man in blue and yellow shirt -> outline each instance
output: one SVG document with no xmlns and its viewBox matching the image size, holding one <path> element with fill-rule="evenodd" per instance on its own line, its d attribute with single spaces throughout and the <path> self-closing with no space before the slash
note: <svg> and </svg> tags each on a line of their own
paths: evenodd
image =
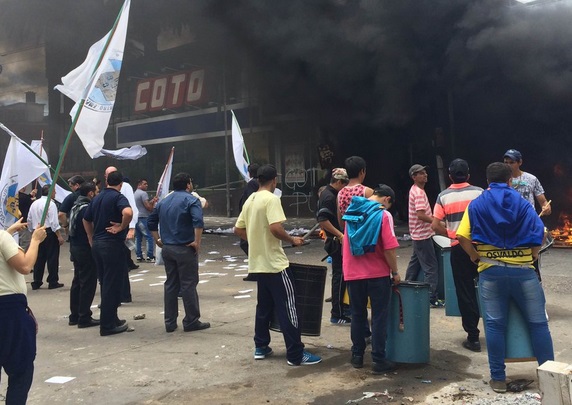
<svg viewBox="0 0 572 405">
<path fill-rule="evenodd" d="M 544 226 L 532 206 L 510 187 L 511 173 L 510 167 L 506 163 L 496 162 L 487 166 L 487 180 L 490 187 L 468 205 L 457 231 L 458 240 L 473 262 L 478 264 L 479 278 L 479 291 L 487 340 L 487 347 L 491 377 L 490 386 L 496 392 L 506 392 L 505 353 L 505 337 L 509 304 L 511 299 L 516 303 L 528 323 L 534 354 L 540 365 L 548 360 L 554 360 L 553 346 L 545 312 L 545 296 L 533 266 L 533 261 L 537 258 L 544 235 Z"/>
</svg>

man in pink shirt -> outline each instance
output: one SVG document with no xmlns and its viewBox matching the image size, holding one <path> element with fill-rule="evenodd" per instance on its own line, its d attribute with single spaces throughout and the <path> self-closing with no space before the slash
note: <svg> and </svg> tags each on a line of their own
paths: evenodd
<svg viewBox="0 0 572 405">
<path fill-rule="evenodd" d="M 372 319 L 372 374 L 381 374 L 394 370 L 397 366 L 386 358 L 385 352 L 392 276 L 394 285 L 401 282 L 397 267 L 396 250 L 399 245 L 394 232 L 393 216 L 385 209 L 391 207 L 395 196 L 394 192 L 388 185 L 379 185 L 369 199 L 357 196 L 353 198 L 344 217 L 346 224 L 344 240 L 349 241 L 342 244 L 343 272 L 348 287 L 352 317 L 351 328 L 352 352 L 351 364 L 355 368 L 362 368 L 366 341 L 367 307 L 368 297 L 371 303 Z"/>
<path fill-rule="evenodd" d="M 428 198 L 424 189 L 428 179 L 426 167 L 419 164 L 414 164 L 409 170 L 409 175 L 412 179 L 414 183 L 409 192 L 409 229 L 413 244 L 413 253 L 406 271 L 405 279 L 416 281 L 420 270 L 424 270 L 425 280 L 430 286 L 430 304 L 432 308 L 444 307 L 444 302 L 438 299 L 437 289 L 438 279 L 438 264 L 432 237 L 434 233 L 431 227 L 433 221 L 433 217 L 431 207 Z"/>
</svg>

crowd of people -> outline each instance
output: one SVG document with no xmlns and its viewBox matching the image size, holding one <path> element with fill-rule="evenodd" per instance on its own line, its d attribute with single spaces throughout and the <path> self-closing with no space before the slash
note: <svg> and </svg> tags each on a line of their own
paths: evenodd
<svg viewBox="0 0 572 405">
<path fill-rule="evenodd" d="M 155 262 L 159 249 L 167 276 L 164 286 L 164 323 L 167 334 L 178 329 L 178 297 L 182 298 L 184 313 L 182 324 L 185 333 L 207 329 L 211 324 L 200 320 L 198 258 L 204 225 L 203 210 L 209 203 L 194 191 L 191 177 L 187 172 L 174 175 L 171 193 L 160 200 L 149 197 L 147 179 L 138 180 L 136 192 L 114 166 L 106 168 L 104 187 L 77 175 L 68 180 L 72 192 L 57 209 L 47 186 L 42 187 L 40 196 L 20 190 L 20 207 L 23 217 L 7 230 L 0 230 L 0 348 L 0 365 L 9 377 L 6 403 L 25 403 L 32 379 L 35 354 L 35 319 L 27 305 L 25 275 L 33 271 L 32 290 L 42 287 L 44 267 L 48 266 L 48 289 L 62 288 L 58 275 L 60 247 L 68 234 L 74 274 L 70 292 L 69 325 L 86 328 L 98 326 L 101 337 L 127 332 L 129 324 L 117 316 L 121 302 L 131 302 L 128 269 L 137 267 L 130 258 L 133 248 L 138 262 Z M 541 215 L 550 215 L 550 205 L 537 178 L 521 170 L 522 154 L 512 148 L 504 154 L 504 161 L 487 166 L 487 190 L 469 184 L 469 163 L 459 158 L 449 164 L 450 187 L 440 193 L 432 209 L 424 189 L 428 181 L 427 166 L 415 164 L 408 170 L 412 183 L 408 200 L 409 226 L 413 250 L 403 281 L 415 281 L 422 275 L 429 286 L 428 307 L 441 308 L 446 304 L 438 294 L 438 266 L 432 238 L 436 233 L 451 238 L 451 263 L 462 323 L 468 337 L 461 345 L 470 351 L 481 352 L 479 318 L 483 316 L 493 391 L 506 392 L 504 345 L 509 299 L 515 300 L 529 326 L 533 348 L 539 364 L 554 357 L 538 263 L 538 253 L 546 231 L 534 207 L 535 200 L 541 205 Z M 367 346 L 371 343 L 372 373 L 379 374 L 394 370 L 397 365 L 385 356 L 391 290 L 401 282 L 396 252 L 399 246 L 390 209 L 395 203 L 395 191 L 384 183 L 372 188 L 365 186 L 366 161 L 354 155 L 328 174 L 329 184 L 321 190 L 316 218 L 325 235 L 324 248 L 332 263 L 330 323 L 350 326 L 351 366 L 362 369 Z M 305 240 L 288 234 L 282 224 L 287 220 L 279 198 L 275 193 L 278 172 L 274 166 L 253 164 L 249 168 L 250 178 L 240 202 L 240 212 L 234 228 L 249 261 L 248 281 L 257 281 L 257 299 L 254 330 L 254 359 L 261 360 L 271 355 L 269 326 L 275 313 L 285 342 L 287 363 L 292 366 L 317 364 L 323 359 L 304 349 L 297 307 L 294 277 L 281 242 L 300 247 Z M 94 318 L 91 308 L 99 281 L 101 294 L 100 319 Z M 474 283 L 478 278 L 481 307 L 480 313 Z M 21 235 L 19 247 L 12 236 L 16 231 Z"/>
</svg>

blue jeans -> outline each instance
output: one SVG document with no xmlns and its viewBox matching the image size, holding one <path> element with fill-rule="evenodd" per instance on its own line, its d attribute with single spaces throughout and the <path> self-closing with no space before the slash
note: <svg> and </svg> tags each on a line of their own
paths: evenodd
<svg viewBox="0 0 572 405">
<path fill-rule="evenodd" d="M 360 280 L 347 281 L 352 319 L 351 326 L 352 354 L 355 355 L 363 356 L 366 346 L 365 340 L 367 331 L 364 325 L 367 325 L 367 302 L 369 297 L 371 302 L 372 322 L 371 334 L 372 338 L 372 358 L 373 362 L 379 362 L 386 358 L 386 345 L 390 298 L 391 298 L 391 283 L 389 277 L 376 278 Z"/>
<path fill-rule="evenodd" d="M 485 328 L 490 371 L 492 379 L 502 381 L 506 379 L 505 366 L 505 337 L 509 304 L 511 299 L 516 303 L 528 325 L 534 354 L 538 361 L 539 365 L 549 360 L 554 360 L 553 346 L 545 311 L 545 296 L 534 269 L 528 269 L 500 266 L 492 266 L 479 274 L 479 289 Z"/>
<path fill-rule="evenodd" d="M 148 258 L 155 258 L 154 249 L 154 240 L 150 231 L 147 224 L 148 217 L 141 218 L 140 216 L 135 229 L 136 253 L 137 258 L 143 258 L 142 247 L 142 238 L 145 237 L 146 239 L 146 249 Z"/>
</svg>

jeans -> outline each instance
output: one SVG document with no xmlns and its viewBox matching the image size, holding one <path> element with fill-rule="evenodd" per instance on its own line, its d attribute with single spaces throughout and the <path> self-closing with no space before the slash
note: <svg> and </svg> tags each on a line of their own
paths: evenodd
<svg viewBox="0 0 572 405">
<path fill-rule="evenodd" d="M 390 298 L 391 298 L 391 283 L 389 277 L 380 277 L 380 278 L 346 281 L 349 292 L 352 320 L 351 325 L 352 355 L 363 356 L 366 346 L 366 328 L 363 326 L 367 324 L 367 301 L 369 296 L 371 302 L 372 322 L 371 334 L 372 340 L 372 358 L 373 362 L 381 362 L 386 356 L 386 345 Z"/>
<path fill-rule="evenodd" d="M 432 237 L 424 240 L 412 240 L 413 253 L 407 268 L 405 279 L 409 281 L 411 280 L 415 281 L 417 279 L 419 271 L 424 270 L 425 282 L 430 285 L 430 298 L 432 302 L 438 298 L 437 288 L 438 282 L 438 264 Z"/>
<path fill-rule="evenodd" d="M 137 258 L 143 258 L 142 245 L 142 238 L 145 237 L 146 241 L 146 246 L 147 258 L 155 258 L 154 249 L 154 240 L 150 231 L 147 224 L 148 217 L 140 217 L 135 228 L 136 254 Z"/>
<path fill-rule="evenodd" d="M 505 338 L 509 305 L 511 299 L 516 303 L 528 325 L 534 353 L 539 365 L 549 360 L 554 360 L 553 345 L 545 312 L 545 296 L 534 269 L 528 269 L 500 266 L 493 266 L 479 273 L 479 291 L 483 312 L 490 371 L 492 380 L 506 381 L 505 364 Z"/>
</svg>

